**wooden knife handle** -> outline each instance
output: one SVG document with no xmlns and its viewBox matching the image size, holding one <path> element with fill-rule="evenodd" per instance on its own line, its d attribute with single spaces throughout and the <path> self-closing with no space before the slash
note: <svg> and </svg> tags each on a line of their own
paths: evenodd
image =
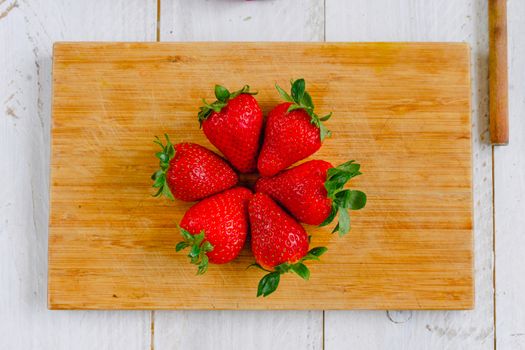
<svg viewBox="0 0 525 350">
<path fill-rule="evenodd" d="M 495 145 L 507 145 L 509 141 L 508 109 L 508 83 L 507 60 L 507 8 L 506 4 L 507 0 L 489 0 L 489 97 L 490 133 L 491 143 Z"/>
</svg>

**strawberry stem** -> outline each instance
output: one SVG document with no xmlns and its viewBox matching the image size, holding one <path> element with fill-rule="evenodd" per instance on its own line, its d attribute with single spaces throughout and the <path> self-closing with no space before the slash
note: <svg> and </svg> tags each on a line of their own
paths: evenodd
<svg viewBox="0 0 525 350">
<path fill-rule="evenodd" d="M 327 195 L 332 201 L 332 206 L 330 214 L 324 222 L 318 226 L 325 226 L 331 223 L 337 214 L 339 214 L 338 223 L 335 227 L 332 233 L 338 232 L 340 237 L 348 233 L 350 229 L 350 216 L 348 210 L 358 210 L 363 208 L 366 204 L 367 197 L 364 192 L 356 190 L 343 189 L 347 182 L 352 178 L 362 174 L 360 171 L 360 165 L 353 160 L 342 164 L 335 168 L 328 169 L 327 175 L 327 179 L 324 185 L 327 191 Z"/>
<path fill-rule="evenodd" d="M 242 94 L 256 95 L 258 92 L 250 92 L 250 87 L 247 85 L 244 86 L 239 90 L 231 92 L 223 86 L 219 85 L 215 85 L 215 95 L 217 100 L 210 104 L 206 102 L 206 100 L 202 98 L 203 105 L 199 109 L 198 118 L 201 128 L 203 122 L 210 116 L 212 112 L 219 113 L 227 104 L 229 100 L 233 99 Z"/>
<path fill-rule="evenodd" d="M 166 141 L 166 146 L 162 143 L 158 136 L 155 136 L 154 143 L 161 147 L 161 151 L 156 153 L 155 155 L 159 160 L 159 167 L 161 168 L 152 174 L 151 178 L 154 182 L 152 187 L 157 188 L 157 192 L 152 196 L 157 197 L 163 195 L 169 199 L 174 200 L 174 197 L 166 181 L 166 172 L 169 167 L 170 162 L 173 158 L 175 154 L 175 150 L 173 145 L 170 140 L 168 135 L 164 134 Z"/>
<path fill-rule="evenodd" d="M 292 103 L 286 113 L 299 109 L 303 109 L 311 118 L 310 122 L 320 129 L 320 138 L 322 142 L 327 136 L 331 136 L 331 132 L 326 128 L 322 122 L 328 120 L 332 114 L 331 112 L 327 115 L 320 117 L 314 112 L 314 105 L 311 96 L 306 90 L 306 84 L 304 79 L 302 78 L 295 80 L 291 79 L 291 96 L 275 83 L 275 86 L 281 97 L 286 101 Z"/>
<path fill-rule="evenodd" d="M 264 268 L 258 263 L 251 264 L 249 267 L 254 266 L 259 268 L 269 273 L 263 276 L 258 285 L 257 297 L 261 296 L 265 297 L 273 293 L 277 288 L 279 284 L 281 275 L 290 271 L 295 273 L 304 280 L 308 280 L 310 276 L 310 271 L 306 265 L 303 262 L 307 260 L 319 260 L 319 257 L 327 251 L 327 247 L 314 247 L 305 256 L 295 263 L 284 263 L 274 267 L 274 271 L 270 271 Z"/>
<path fill-rule="evenodd" d="M 205 273 L 208 269 L 209 261 L 208 257 L 206 253 L 212 251 L 214 247 L 209 241 L 205 241 L 205 232 L 203 229 L 199 234 L 193 235 L 183 228 L 179 227 L 179 229 L 184 240 L 180 242 L 176 245 L 176 252 L 178 252 L 189 247 L 190 247 L 190 251 L 188 255 L 191 263 L 197 265 L 198 269 L 197 271 L 197 275 L 201 275 Z"/>
</svg>

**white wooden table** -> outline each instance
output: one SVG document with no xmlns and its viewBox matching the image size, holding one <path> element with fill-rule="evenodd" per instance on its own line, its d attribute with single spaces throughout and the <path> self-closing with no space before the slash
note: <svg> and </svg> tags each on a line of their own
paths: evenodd
<svg viewBox="0 0 525 350">
<path fill-rule="evenodd" d="M 525 0 L 509 0 L 510 146 L 493 149 L 488 142 L 488 69 L 487 0 L 262 0 L 258 1 L 224 0 L 0 0 L 0 349 L 494 349 L 525 349 L 525 177 Z M 49 198 L 51 59 L 53 41 L 201 41 L 206 40 L 261 41 L 466 41 L 472 46 L 473 107 L 472 111 L 475 229 L 476 308 L 472 311 L 450 312 L 409 311 L 213 312 L 104 312 L 48 311 L 46 306 L 47 242 Z"/>
</svg>

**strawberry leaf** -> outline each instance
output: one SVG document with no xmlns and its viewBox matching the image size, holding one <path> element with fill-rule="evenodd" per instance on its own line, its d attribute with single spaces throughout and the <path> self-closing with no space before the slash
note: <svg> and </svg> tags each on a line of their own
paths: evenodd
<svg viewBox="0 0 525 350">
<path fill-rule="evenodd" d="M 256 95 L 259 92 L 251 92 L 250 89 L 249 85 L 244 85 L 242 89 L 236 91 L 230 94 L 229 99 L 232 99 L 242 94 Z"/>
<path fill-rule="evenodd" d="M 180 241 L 182 242 L 177 243 L 176 248 L 176 252 L 178 252 L 188 247 L 189 245 L 189 243 L 184 241 Z"/>
<path fill-rule="evenodd" d="M 288 102 L 292 102 L 293 103 L 294 101 L 291 96 L 287 93 L 280 87 L 276 84 L 275 85 L 275 86 L 278 92 L 283 99 Z"/>
<path fill-rule="evenodd" d="M 286 114 L 287 113 L 288 113 L 295 110 L 302 109 L 306 109 L 303 106 L 295 104 L 291 104 L 287 110 Z"/>
<path fill-rule="evenodd" d="M 248 267 L 254 266 L 269 272 L 260 281 L 258 285 L 257 296 L 267 296 L 275 291 L 279 283 L 281 275 L 290 271 L 293 272 L 305 280 L 308 280 L 310 276 L 310 271 L 306 265 L 302 262 L 309 260 L 319 260 L 319 257 L 327 251 L 327 247 L 315 247 L 308 251 L 308 253 L 298 261 L 292 264 L 287 262 L 281 264 L 274 267 L 274 271 L 269 271 L 265 269 L 257 263 L 249 265 Z"/>
<path fill-rule="evenodd" d="M 332 168 L 328 170 L 334 172 L 344 172 L 357 173 L 360 169 L 360 164 L 356 163 L 355 164 L 355 160 L 351 160 L 349 161 L 344 163 L 340 165 L 336 168 Z"/>
<path fill-rule="evenodd" d="M 300 100 L 300 104 L 307 107 L 311 110 L 313 111 L 314 107 L 314 105 L 311 97 L 309 93 L 305 91 L 304 94 Z"/>
<path fill-rule="evenodd" d="M 307 253 L 301 260 L 301 261 L 314 260 L 318 261 L 320 260 L 319 257 L 316 256 L 309 253 Z"/>
<path fill-rule="evenodd" d="M 327 218 L 318 226 L 325 226 L 332 222 L 339 213 L 338 223 L 332 232 L 338 232 L 341 237 L 350 231 L 350 216 L 347 209 L 356 210 L 362 209 L 366 204 L 366 194 L 362 191 L 346 189 L 343 188 L 349 180 L 354 177 L 362 174 L 360 171 L 360 165 L 353 160 L 351 160 L 336 167 L 328 169 L 327 174 L 327 179 L 324 186 L 327 191 L 327 197 L 332 200 L 332 206 L 331 211 Z"/>
<path fill-rule="evenodd" d="M 204 255 L 198 265 L 197 275 L 201 275 L 205 273 L 207 271 L 209 259 L 207 255 Z"/>
<path fill-rule="evenodd" d="M 165 172 L 164 174 L 161 170 L 159 175 L 158 172 L 154 173 L 154 183 L 152 187 L 156 188 L 160 188 L 164 185 L 165 181 Z"/>
<path fill-rule="evenodd" d="M 191 247 L 188 257 L 190 257 L 192 263 L 196 263 L 199 257 L 201 250 L 199 246 L 194 243 Z"/>
<path fill-rule="evenodd" d="M 181 234 L 186 241 L 190 241 L 194 239 L 192 235 L 186 230 L 180 227 L 179 228 Z"/>
<path fill-rule="evenodd" d="M 350 195 L 350 190 L 339 190 L 335 195 L 334 201 L 337 206 L 341 208 L 347 208 L 349 207 Z"/>
<path fill-rule="evenodd" d="M 306 90 L 306 84 L 304 79 L 302 78 L 295 80 L 291 79 L 291 96 L 276 84 L 275 87 L 282 98 L 286 101 L 292 103 L 288 109 L 287 113 L 300 109 L 304 110 L 311 118 L 311 123 L 320 129 L 320 138 L 322 142 L 327 137 L 331 136 L 331 132 L 324 126 L 322 122 L 327 120 L 331 117 L 332 113 L 329 114 L 321 118 L 314 112 L 314 104 L 310 95 Z"/>
<path fill-rule="evenodd" d="M 274 270 L 282 274 L 283 273 L 285 273 L 289 271 L 291 267 L 290 264 L 286 263 L 284 263 L 279 265 L 278 265 L 274 267 Z"/>
<path fill-rule="evenodd" d="M 213 246 L 210 242 L 205 240 L 205 231 L 203 230 L 197 234 L 193 235 L 189 232 L 183 228 L 179 227 L 183 240 L 177 244 L 175 248 L 176 252 L 178 252 L 189 247 L 190 247 L 190 251 L 187 256 L 190 258 L 190 263 L 197 265 L 197 274 L 200 275 L 206 272 L 208 268 L 209 260 L 208 256 L 205 254 L 213 250 Z"/>
<path fill-rule="evenodd" d="M 171 191 L 167 185 L 164 185 L 162 188 L 161 194 L 165 196 L 167 198 L 173 201 L 174 199 L 174 197 Z"/>
<path fill-rule="evenodd" d="M 299 102 L 302 100 L 305 92 L 305 80 L 301 78 L 291 82 L 291 95 L 294 101 Z"/>
<path fill-rule="evenodd" d="M 321 260 L 318 258 L 325 253 L 328 249 L 325 247 L 314 247 L 316 248 L 312 248 L 300 261 L 313 260 L 317 260 L 317 261 Z"/>
<path fill-rule="evenodd" d="M 219 85 L 215 85 L 215 95 L 218 101 L 225 102 L 230 98 L 230 92 L 223 86 Z"/>
<path fill-rule="evenodd" d="M 332 112 L 331 112 L 327 115 L 319 118 L 320 121 L 326 121 L 330 119 L 332 115 Z"/>
<path fill-rule="evenodd" d="M 156 193 L 151 196 L 156 197 L 160 196 L 163 191 L 163 188 L 159 188 L 159 189 Z"/>
<path fill-rule="evenodd" d="M 200 246 L 204 239 L 204 231 L 202 231 L 198 234 L 193 236 L 194 238 L 194 243 L 195 245 L 200 247 Z"/>
<path fill-rule="evenodd" d="M 366 205 L 367 197 L 365 193 L 361 191 L 357 190 L 352 190 L 351 192 L 350 190 L 350 195 L 348 208 L 352 209 L 353 210 L 357 210 L 361 209 Z"/>
<path fill-rule="evenodd" d="M 313 255 L 317 257 L 319 257 L 325 253 L 327 252 L 328 248 L 324 247 L 314 247 L 307 253 Z"/>
<path fill-rule="evenodd" d="M 263 277 L 258 284 L 257 297 L 261 296 L 265 297 L 269 295 L 274 292 L 277 288 L 280 281 L 280 275 L 282 275 L 278 272 L 271 272 Z"/>
<path fill-rule="evenodd" d="M 339 213 L 339 221 L 337 226 L 339 234 L 340 237 L 345 236 L 343 235 L 347 234 L 350 229 L 350 218 L 349 214 L 347 210 L 340 210 Z"/>
<path fill-rule="evenodd" d="M 310 276 L 310 272 L 306 265 L 305 265 L 301 262 L 299 262 L 292 265 L 291 266 L 291 270 L 305 280 L 308 280 Z"/>
<path fill-rule="evenodd" d="M 231 93 L 229 91 L 226 87 L 219 85 L 215 85 L 214 92 L 217 100 L 210 104 L 205 101 L 207 100 L 202 99 L 203 106 L 199 107 L 198 118 L 201 128 L 203 123 L 213 112 L 220 113 L 223 108 L 227 106 L 228 101 L 242 94 L 247 94 L 254 95 L 258 92 L 250 92 L 250 88 L 247 84 L 241 89 Z"/>
<path fill-rule="evenodd" d="M 169 188 L 166 181 L 166 171 L 168 170 L 170 162 L 173 158 L 175 154 L 175 150 L 173 145 L 170 140 L 168 135 L 165 133 L 166 145 L 164 145 L 156 135 L 154 143 L 161 147 L 161 151 L 155 153 L 155 157 L 159 159 L 159 165 L 160 169 L 154 172 L 151 176 L 151 178 L 154 182 L 152 187 L 158 189 L 154 195 L 152 196 L 157 197 L 163 195 L 169 199 L 174 200 L 173 194 Z"/>
<path fill-rule="evenodd" d="M 331 131 L 327 129 L 324 125 L 325 124 L 320 123 L 319 125 L 320 131 L 320 138 L 322 142 L 326 137 L 330 137 L 331 135 Z"/>
</svg>

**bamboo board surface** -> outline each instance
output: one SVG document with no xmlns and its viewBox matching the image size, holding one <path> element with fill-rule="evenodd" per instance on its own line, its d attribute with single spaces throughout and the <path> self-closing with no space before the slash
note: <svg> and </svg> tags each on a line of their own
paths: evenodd
<svg viewBox="0 0 525 350">
<path fill-rule="evenodd" d="M 48 300 L 51 309 L 467 309 L 473 307 L 471 150 L 469 52 L 465 44 L 416 43 L 330 44 L 304 43 L 56 43 L 53 68 L 53 109 Z M 196 116 L 201 97 L 212 99 L 215 82 L 236 90 L 246 83 L 259 92 L 257 97 L 265 113 L 280 101 L 274 83 L 286 86 L 291 78 L 304 77 L 319 113 L 334 111 L 334 116 L 327 124 L 334 136 L 326 140 L 322 149 L 313 156 L 338 164 L 353 158 L 361 164 L 364 175 L 352 180 L 351 186 L 365 191 L 369 197 L 366 209 L 352 213 L 352 231 L 342 239 L 329 233 L 331 228 L 306 227 L 313 236 L 311 246 L 326 245 L 329 249 L 320 262 L 310 263 L 311 279 L 307 283 L 292 275 L 284 277 L 277 292 L 265 299 L 255 297 L 257 283 L 263 272 L 244 269 L 253 260 L 247 247 L 234 263 L 210 267 L 205 276 L 196 276 L 185 255 L 175 253 L 174 245 L 181 239 L 175 227 L 190 204 L 153 199 L 150 176 L 157 166 L 153 136 L 168 132 L 174 141 L 193 141 L 213 149 L 199 128 Z"/>
</svg>

